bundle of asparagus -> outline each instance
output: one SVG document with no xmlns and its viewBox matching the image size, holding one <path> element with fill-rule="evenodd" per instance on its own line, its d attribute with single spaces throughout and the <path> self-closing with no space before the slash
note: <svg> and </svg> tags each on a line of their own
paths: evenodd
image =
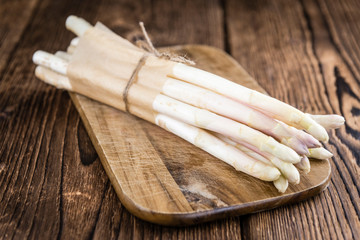
<svg viewBox="0 0 360 240">
<path fill-rule="evenodd" d="M 38 65 L 35 72 L 38 78 L 57 87 L 78 93 L 135 115 L 155 124 L 195 145 L 232 166 L 238 170 L 265 181 L 272 181 L 279 192 L 285 192 L 289 182 L 296 184 L 300 181 L 299 169 L 306 173 L 310 171 L 309 158 L 326 159 L 333 155 L 320 145 L 320 141 L 328 141 L 328 135 L 325 129 L 339 128 L 344 122 L 344 118 L 337 115 L 316 115 L 306 114 L 293 107 L 273 98 L 237 84 L 218 76 L 177 61 L 180 57 L 163 56 L 155 50 L 150 53 L 115 34 L 99 22 L 94 27 L 81 18 L 70 16 L 66 22 L 66 27 L 78 36 L 71 42 L 67 52 L 58 52 L 54 55 L 41 51 L 34 52 L 33 61 Z M 148 39 L 149 46 L 153 49 L 151 42 Z"/>
</svg>

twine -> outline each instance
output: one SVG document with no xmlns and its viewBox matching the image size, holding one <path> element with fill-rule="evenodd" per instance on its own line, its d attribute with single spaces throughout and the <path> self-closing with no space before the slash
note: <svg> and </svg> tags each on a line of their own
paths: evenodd
<svg viewBox="0 0 360 240">
<path fill-rule="evenodd" d="M 132 85 L 137 79 L 138 73 L 143 65 L 144 65 L 148 56 L 149 55 L 144 55 L 139 61 L 130 78 L 123 92 L 123 99 L 125 106 L 126 113 L 127 112 L 129 112 L 128 99 L 128 94 L 129 90 Z"/>
<path fill-rule="evenodd" d="M 176 62 L 183 63 L 191 65 L 195 65 L 195 62 L 189 59 L 184 56 L 176 55 L 177 54 L 172 54 L 168 52 L 161 52 L 161 53 L 154 47 L 150 38 L 148 35 L 143 22 L 139 22 L 140 27 L 144 36 L 146 41 L 137 41 L 137 44 L 139 44 L 139 46 L 148 52 L 156 56 L 157 57 Z"/>
<path fill-rule="evenodd" d="M 147 53 L 142 56 L 132 74 L 124 90 L 123 95 L 123 99 L 125 106 L 126 113 L 127 112 L 129 112 L 128 99 L 128 94 L 129 90 L 133 83 L 135 83 L 137 79 L 138 75 L 139 72 L 141 68 L 145 63 L 149 55 L 153 55 L 160 58 L 172 61 L 191 65 L 195 65 L 195 62 L 189 59 L 184 56 L 180 56 L 175 54 L 173 54 L 166 52 L 161 52 L 161 53 L 154 47 L 150 38 L 148 35 L 143 22 L 139 22 L 139 24 L 146 41 L 137 41 L 136 44 L 147 52 Z"/>
</svg>

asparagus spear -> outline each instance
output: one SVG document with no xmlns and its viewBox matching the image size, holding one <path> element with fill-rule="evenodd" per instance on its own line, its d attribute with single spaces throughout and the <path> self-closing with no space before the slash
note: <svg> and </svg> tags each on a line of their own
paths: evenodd
<svg viewBox="0 0 360 240">
<path fill-rule="evenodd" d="M 304 129 L 317 139 L 323 141 L 328 141 L 328 135 L 325 129 L 313 119 L 297 109 L 276 99 L 232 82 L 226 79 L 211 73 L 192 67 L 179 63 L 175 65 L 171 74 L 176 78 L 180 79 L 185 81 L 211 90 L 244 103 L 248 104 L 265 112 L 271 116 L 290 125 L 294 126 L 300 129 Z"/>
<path fill-rule="evenodd" d="M 264 114 L 256 110 L 238 102 L 203 88 L 198 87 L 188 83 L 174 79 L 170 78 L 163 84 L 162 93 L 185 103 L 187 103 L 200 108 L 207 109 L 213 112 L 245 124 L 266 134 L 273 137 L 282 143 L 292 148 L 300 155 L 308 154 L 307 145 L 298 139 L 293 135 L 282 125 L 278 122 Z"/>
<path fill-rule="evenodd" d="M 311 135 L 301 130 L 295 128 L 279 121 L 279 123 L 285 127 L 288 131 L 294 135 L 299 139 L 306 144 L 308 148 L 312 148 L 321 147 L 321 143 Z"/>
<path fill-rule="evenodd" d="M 317 139 L 324 141 L 328 141 L 328 136 L 326 130 L 314 120 L 315 118 L 327 127 L 333 127 L 341 125 L 341 117 L 332 117 L 332 120 L 336 122 L 334 126 L 326 125 L 326 120 L 330 118 L 318 118 L 313 115 L 310 116 L 278 100 L 252 90 L 205 71 L 187 66 L 183 64 L 176 64 L 173 68 L 171 74 L 178 78 L 212 90 L 221 94 L 248 104 L 254 107 L 258 108 L 271 116 L 288 124 L 307 131 Z M 66 27 L 77 35 L 81 36 L 92 26 L 83 19 L 73 16 L 69 16 L 66 22 Z M 73 42 L 72 46 L 76 46 L 78 41 L 76 38 Z M 124 43 L 130 46 L 128 41 L 124 40 Z"/>
<path fill-rule="evenodd" d="M 280 177 L 280 173 L 277 168 L 265 164 L 250 157 L 233 147 L 225 143 L 214 136 L 203 130 L 179 121 L 162 114 L 158 114 L 155 119 L 156 124 L 180 137 L 220 159 L 224 161 L 238 170 L 265 181 L 274 181 Z"/>
<path fill-rule="evenodd" d="M 245 142 L 240 141 L 236 141 L 234 140 L 218 134 L 215 135 L 225 142 L 240 149 L 242 151 L 248 154 L 249 154 L 256 159 L 264 162 L 269 161 L 275 166 L 279 169 L 283 176 L 287 179 L 292 183 L 297 184 L 300 182 L 300 175 L 298 171 L 294 166 L 293 164 L 285 162 L 273 156 L 272 155 L 259 150 L 259 149 L 252 145 Z"/>
<path fill-rule="evenodd" d="M 311 168 L 309 160 L 307 156 L 302 156 L 301 160 L 300 162 L 295 164 L 296 167 L 304 171 L 305 174 L 306 172 L 306 174 L 310 172 L 310 168 Z"/>
<path fill-rule="evenodd" d="M 343 116 L 333 114 L 329 115 L 316 115 L 306 114 L 308 115 L 318 123 L 324 127 L 326 129 L 336 129 L 343 125 L 345 121 L 344 117 L 341 117 Z"/>
<path fill-rule="evenodd" d="M 161 114 L 156 114 L 155 123 L 161 127 L 190 142 L 191 143 L 220 159 L 232 166 L 237 170 L 258 178 L 265 181 L 274 181 L 280 177 L 280 173 L 277 168 L 267 165 L 248 156 L 240 151 L 226 144 L 219 139 L 213 136 L 205 131 L 181 122 Z M 66 77 L 60 74 L 39 66 L 36 71 L 36 76 L 48 83 L 71 90 L 71 86 L 66 84 L 67 80 Z"/>
<path fill-rule="evenodd" d="M 75 33 L 76 33 L 77 36 L 83 36 L 86 31 L 91 28 L 92 28 L 92 25 L 90 24 L 85 20 L 81 18 L 71 15 L 66 20 L 66 21 L 65 25 L 67 29 Z"/>
<path fill-rule="evenodd" d="M 273 181 L 274 186 L 277 188 L 280 193 L 284 193 L 288 187 L 288 181 L 284 176 L 280 176 L 277 180 Z"/>
<path fill-rule="evenodd" d="M 259 153 L 254 151 L 249 148 L 245 147 L 245 145 L 242 145 L 237 143 L 222 135 L 215 133 L 211 133 L 215 136 L 224 141 L 224 142 L 236 147 L 237 148 L 249 156 L 266 164 L 271 166 L 275 166 L 276 167 L 270 160 L 264 157 L 260 154 Z M 279 192 L 284 193 L 286 190 L 288 186 L 288 182 L 287 178 L 282 175 L 277 179 L 278 180 L 273 181 L 274 186 L 278 189 Z"/>
<path fill-rule="evenodd" d="M 248 142 L 256 146 L 263 151 L 270 153 L 285 161 L 295 163 L 300 161 L 300 158 L 294 150 L 279 143 L 271 137 L 264 134 L 245 125 L 223 117 L 205 110 L 197 108 L 173 99 L 161 94 L 157 95 L 152 104 L 154 110 L 161 113 L 166 114 L 175 118 L 180 119 L 184 122 L 192 125 L 224 134 L 240 140 Z M 60 58 L 42 51 L 37 51 L 33 57 L 34 62 L 65 75 L 67 70 L 67 62 Z"/>
<path fill-rule="evenodd" d="M 314 158 L 318 159 L 323 160 L 330 158 L 334 155 L 333 154 L 324 148 L 320 147 L 321 148 L 313 148 L 309 149 L 309 153 L 310 152 L 308 157 L 310 158 Z"/>
<path fill-rule="evenodd" d="M 36 51 L 33 55 L 33 62 L 41 66 L 46 67 L 56 72 L 66 76 L 67 73 L 68 61 L 66 61 L 66 60 L 49 53 L 39 50 L 40 51 Z"/>
<path fill-rule="evenodd" d="M 56 73 L 43 67 L 38 66 L 36 70 L 36 75 L 41 79 L 60 88 L 64 88 L 71 91 L 71 85 L 66 77 Z M 222 157 L 226 159 L 227 154 L 224 153 L 230 148 L 222 149 L 221 144 L 217 140 L 216 142 L 212 141 L 216 144 L 216 148 L 212 148 L 212 146 L 208 144 L 208 152 L 219 157 L 219 155 L 223 155 Z M 275 187 L 282 193 L 287 189 L 288 184 L 286 179 L 280 178 L 279 180 L 275 180 L 274 183 Z M 181 137 L 193 143 L 195 141 L 190 141 L 191 137 L 187 137 L 186 132 L 177 130 L 181 132 L 179 133 L 172 128 L 172 132 L 179 136 L 180 133 Z M 270 161 L 253 152 L 257 158 L 256 159 L 262 161 L 267 165 L 272 165 Z M 236 166 L 237 169 L 244 172 L 245 170 L 241 169 L 241 164 L 237 163 Z M 159 117 L 158 120 L 160 119 L 159 123 L 164 124 L 163 118 Z M 253 162 L 251 158 L 250 163 Z M 235 168 L 235 164 L 231 164 L 234 166 Z M 203 149 L 200 145 L 199 147 Z M 250 155 L 250 157 L 254 157 L 252 156 Z M 256 177 L 256 175 L 252 175 Z M 251 150 L 248 151 L 252 152 Z M 166 126 L 161 126 L 164 127 Z M 239 156 L 234 156 L 237 157 Z"/>
<path fill-rule="evenodd" d="M 55 57 L 56 56 L 68 62 L 70 61 L 71 57 L 71 55 L 66 52 L 62 51 L 58 51 L 55 53 Z"/>
<path fill-rule="evenodd" d="M 45 67 L 41 66 L 37 66 L 35 70 L 35 75 L 40 79 L 47 83 L 56 87 L 60 89 L 64 89 L 67 90 L 72 91 L 72 87 L 70 82 L 68 78 L 65 76 L 55 72 Z"/>
<path fill-rule="evenodd" d="M 326 142 L 328 137 L 325 129 L 336 128 L 345 121 L 341 116 L 331 115 L 326 116 L 305 114 L 290 106 L 277 100 L 231 82 L 216 75 L 180 64 L 172 63 L 171 68 L 167 69 L 168 74 L 180 80 L 166 78 L 166 74 L 160 77 L 168 80 L 160 80 L 162 94 L 157 94 L 149 108 L 135 104 L 131 108 L 132 113 L 157 124 L 196 145 L 240 170 L 266 181 L 273 181 L 277 189 L 282 193 L 287 189 L 288 181 L 298 183 L 300 179 L 297 169 L 290 163 L 283 161 L 295 162 L 297 167 L 306 171 L 310 171 L 310 164 L 307 157 L 300 158 L 293 150 L 275 141 L 272 137 L 293 148 L 299 153 L 322 159 L 332 156 L 315 138 Z M 65 89 L 72 90 L 72 86 L 67 76 L 67 66 L 70 56 L 62 52 L 57 53 L 60 59 L 42 52 L 38 52 L 33 56 L 34 61 L 42 66 L 36 68 L 36 75 L 49 83 Z M 67 27 L 81 37 L 89 30 L 92 26 L 84 20 L 72 16 L 67 19 Z M 146 84 L 141 86 L 140 82 L 131 88 L 137 90 L 150 96 L 151 87 Z M 143 54 L 142 50 L 114 34 L 122 45 L 127 46 L 134 51 Z M 75 38 L 71 43 L 69 50 L 74 51 L 81 39 Z M 217 132 L 218 138 L 199 127 Z M 230 141 L 235 140 L 235 145 L 228 145 L 222 136 Z M 112 32 L 100 24 L 103 32 Z M 242 148 L 248 154 L 245 154 L 238 150 Z M 298 129 L 304 129 L 312 135 L 308 134 Z M 265 174 L 264 170 L 268 170 L 271 174 Z M 262 133 L 249 127 L 259 129 Z M 277 167 L 282 173 L 281 177 Z M 158 85 L 154 90 L 159 90 Z M 213 101 L 208 101 L 211 97 Z M 265 166 L 273 168 L 263 168 Z"/>
<path fill-rule="evenodd" d="M 158 94 L 153 103 L 153 109 L 158 112 L 163 113 L 192 125 L 209 130 L 234 138 L 234 139 L 247 142 L 257 147 L 262 151 L 269 153 L 287 162 L 296 163 L 300 161 L 299 155 L 292 149 L 276 141 L 275 139 L 245 125 L 221 116 L 206 110 L 197 108 L 181 102 L 161 94 Z"/>
<path fill-rule="evenodd" d="M 71 86 L 68 82 L 67 78 L 50 70 L 43 67 L 38 66 L 36 69 L 36 75 L 41 79 L 60 88 L 65 88 L 63 89 L 71 90 Z M 207 145 L 209 150 L 208 151 L 209 153 L 218 156 L 222 154 L 226 162 L 229 162 L 225 156 L 229 156 L 224 152 L 228 152 L 228 149 L 221 149 L 221 146 L 215 140 L 216 148 L 212 148 L 210 145 Z M 282 193 L 286 191 L 288 184 L 288 180 L 281 176 L 280 175 L 279 179 L 273 181 L 274 185 L 278 190 L 278 191 Z M 251 157 L 258 160 L 263 161 L 267 165 L 271 164 L 271 162 L 260 155 L 248 149 L 247 153 Z M 178 131 L 182 134 L 181 137 L 189 141 L 195 143 L 191 140 L 191 136 L 186 134 L 190 132 L 180 131 L 181 130 L 175 131 L 173 129 L 173 133 L 179 136 Z M 244 172 L 241 168 L 241 163 L 236 164 L 237 169 Z M 158 120 L 160 120 L 159 123 L 164 124 L 163 118 L 159 117 Z M 255 173 L 250 175 L 252 175 L 256 177 Z M 217 149 L 218 153 L 214 153 Z M 211 142 L 211 139 L 207 140 Z M 250 159 L 250 163 L 253 161 Z M 161 127 L 166 127 L 165 125 Z M 232 165 L 235 167 L 235 164 Z M 201 146 L 198 147 L 202 148 Z M 246 160 L 249 161 L 249 159 Z M 205 150 L 207 149 L 202 149 Z M 267 170 L 269 169 L 264 169 Z"/>
<path fill-rule="evenodd" d="M 75 37 L 75 38 L 71 40 L 70 45 L 76 47 L 78 45 L 80 38 L 79 37 Z"/>
<path fill-rule="evenodd" d="M 324 128 L 314 120 L 297 109 L 276 99 L 247 88 L 237 84 L 211 73 L 179 63 L 173 67 L 171 74 L 177 78 L 214 91 L 239 101 L 260 109 L 264 111 L 275 118 L 300 129 L 304 129 L 314 136 L 317 140 L 328 141 L 328 134 Z M 84 20 L 73 16 L 69 16 L 66 22 L 66 27 L 79 36 L 82 36 L 92 26 Z"/>
</svg>

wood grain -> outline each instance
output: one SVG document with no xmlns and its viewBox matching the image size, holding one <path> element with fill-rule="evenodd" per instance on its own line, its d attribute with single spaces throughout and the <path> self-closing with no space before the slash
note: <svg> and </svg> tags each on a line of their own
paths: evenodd
<svg viewBox="0 0 360 240">
<path fill-rule="evenodd" d="M 6 64 L 11 60 L 9 59 L 16 50 L 21 37 L 26 31 L 26 29 L 29 24 L 31 17 L 36 13 L 37 0 L 22 1 L 4 1 L 0 1 L 1 6 L 0 11 L 1 20 L 0 25 L 0 74 L 2 74 L 5 69 Z M 14 15 L 18 16 L 15 19 Z"/>
<path fill-rule="evenodd" d="M 15 31 L 17 37 L 4 41 L 6 35 L 0 34 L 1 49 L 8 52 L 7 57 L 1 54 L 0 102 L 0 238 L 65 239 L 116 239 L 132 238 L 143 239 L 257 239 L 261 238 L 274 239 L 359 239 L 359 150 L 359 62 L 359 37 L 360 25 L 358 0 L 272 1 L 265 0 L 247 1 L 203 1 L 199 0 L 187 1 L 115 1 L 68 1 L 40 1 L 0 0 L 0 32 Z M 245 68 L 270 94 L 297 106 L 324 112 L 341 112 L 348 120 L 345 128 L 331 134 L 329 149 L 337 154 L 331 161 L 333 173 L 329 188 L 318 196 L 306 201 L 255 214 L 230 218 L 190 227 L 178 228 L 163 227 L 145 222 L 131 215 L 120 203 L 103 169 L 81 121 L 67 94 L 39 82 L 33 75 L 34 67 L 30 61 L 32 53 L 37 49 L 52 51 L 64 49 L 73 36 L 64 29 L 64 20 L 70 14 L 80 15 L 92 22 L 100 20 L 131 40 L 141 37 L 137 22 L 143 19 L 156 47 L 190 43 L 205 44 L 222 48 L 235 57 Z M 303 32 L 303 37 L 284 36 L 286 41 L 276 41 L 280 30 L 290 32 Z M 320 64 L 303 54 L 315 52 L 320 56 L 320 48 L 324 49 Z M 290 52 L 302 53 L 298 59 L 280 57 Z M 310 71 L 298 64 L 308 62 L 315 71 Z M 331 67 L 323 68 L 329 60 L 339 71 Z M 64 193 L 77 192 L 66 200 Z M 91 200 L 87 200 L 82 193 L 90 194 Z M 269 12 L 280 16 L 268 18 Z M 19 33 L 20 25 L 24 28 Z M 331 55 L 326 55 L 331 48 Z M 272 28 L 266 30 L 270 23 Z"/>
<path fill-rule="evenodd" d="M 267 1 L 260 1 L 265 4 L 248 5 L 243 2 L 230 1 L 228 6 L 229 22 L 228 22 L 231 50 L 234 56 L 260 83 L 270 94 L 307 112 L 324 113 L 335 113 L 344 115 L 347 121 L 345 128 L 331 132 L 331 140 L 326 146 L 335 156 L 331 162 L 333 171 L 331 185 L 320 200 L 316 198 L 303 206 L 287 209 L 289 215 L 296 216 L 296 223 L 304 219 L 298 212 L 309 212 L 316 206 L 311 215 L 302 215 L 309 219 L 307 223 L 311 230 L 300 230 L 298 237 L 310 238 L 335 236 L 348 239 L 359 235 L 359 177 L 359 135 L 356 134 L 359 128 L 358 118 L 352 109 L 357 109 L 359 105 L 359 80 L 352 72 L 356 71 L 355 65 L 346 62 L 346 55 L 351 53 L 345 51 L 345 47 L 353 37 L 347 26 L 350 22 L 348 16 L 353 21 L 360 22 L 359 15 L 353 14 L 350 9 L 356 9 L 356 3 L 351 1 L 341 2 L 346 6 L 334 5 L 342 3 L 335 1 L 308 1 L 293 3 L 286 1 L 281 1 L 275 4 Z M 251 224 L 259 225 L 265 228 L 274 228 L 270 221 L 279 221 L 283 219 L 277 214 L 266 216 L 269 220 L 268 224 L 258 223 L 259 219 L 254 216 L 250 217 Z M 334 41 L 340 37 L 344 37 L 344 32 L 348 34 L 343 46 Z M 244 45 L 250 46 L 256 36 L 262 36 L 256 45 L 248 48 L 240 47 Z M 255 11 L 263 17 L 251 21 Z M 258 237 L 257 232 L 251 232 L 250 237 Z M 259 53 L 262 53 L 260 58 L 249 57 Z M 249 34 L 238 37 L 243 30 Z M 356 50 L 359 44 L 355 44 L 351 46 Z M 339 222 L 340 216 L 347 216 Z M 333 14 L 329 12 L 329 7 L 333 10 Z M 331 28 L 335 23 L 338 27 Z M 294 225 L 294 231 L 299 231 Z M 236 12 L 232 9 L 241 9 Z M 342 33 L 335 32 L 341 29 Z M 340 26 L 345 25 L 344 29 Z"/>
</svg>

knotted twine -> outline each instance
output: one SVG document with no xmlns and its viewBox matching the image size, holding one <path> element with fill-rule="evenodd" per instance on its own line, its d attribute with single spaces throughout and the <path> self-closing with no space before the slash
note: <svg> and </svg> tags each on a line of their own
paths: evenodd
<svg viewBox="0 0 360 240">
<path fill-rule="evenodd" d="M 129 90 L 133 83 L 135 83 L 137 79 L 139 71 L 140 71 L 142 67 L 145 63 L 147 58 L 152 55 L 163 59 L 172 61 L 191 65 L 195 65 L 195 62 L 183 56 L 178 55 L 167 52 L 161 52 L 161 53 L 154 47 L 150 38 L 148 35 L 143 22 L 139 22 L 140 27 L 145 38 L 145 42 L 144 40 L 137 41 L 136 44 L 141 48 L 147 52 L 142 56 L 132 74 L 123 92 L 123 100 L 125 104 L 125 108 L 126 112 L 129 112 L 128 101 L 128 94 Z"/>
</svg>

